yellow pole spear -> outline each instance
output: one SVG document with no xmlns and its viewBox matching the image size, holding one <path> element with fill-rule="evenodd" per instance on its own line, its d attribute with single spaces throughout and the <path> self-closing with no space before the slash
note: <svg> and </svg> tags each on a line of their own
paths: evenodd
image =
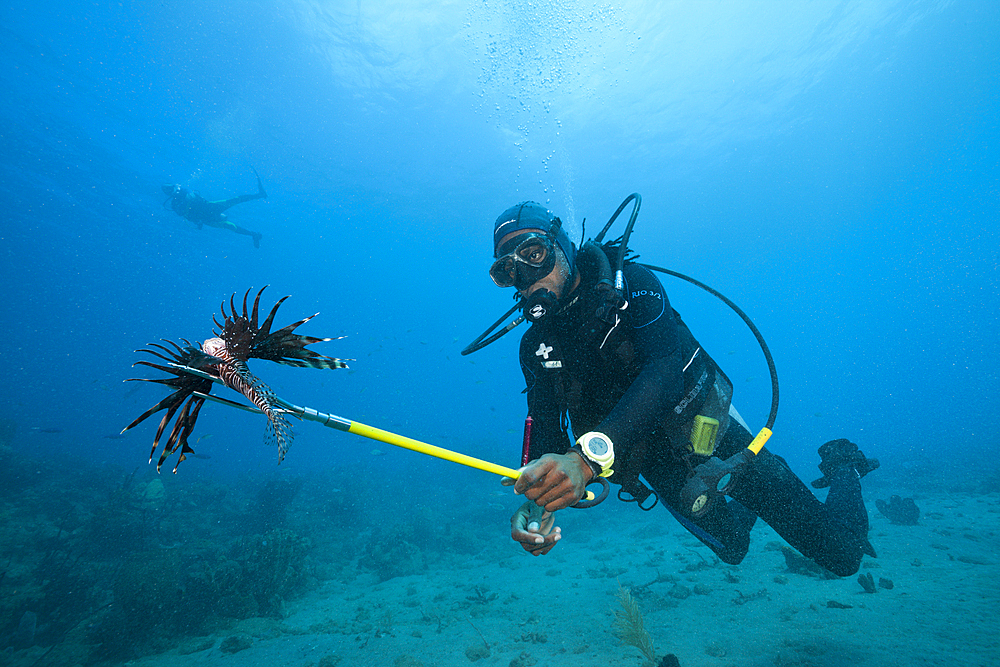
<svg viewBox="0 0 1000 667">
<path fill-rule="evenodd" d="M 520 472 L 516 470 L 449 450 L 331 414 L 320 412 L 312 408 L 296 405 L 279 397 L 275 397 L 278 404 L 287 411 L 303 419 L 316 422 L 328 427 L 449 461 L 495 474 L 504 477 L 516 479 L 520 476 Z M 257 408 L 217 396 L 200 392 L 193 392 L 196 396 L 253 413 L 260 412 Z M 187 373 L 224 384 L 221 379 L 192 367 L 171 363 L 170 366 Z"/>
<path fill-rule="evenodd" d="M 456 452 L 331 414 L 320 412 L 312 408 L 296 405 L 276 396 L 275 401 L 285 410 L 303 419 L 319 423 L 327 427 L 414 451 L 512 479 L 520 478 L 520 471 Z M 599 496 L 587 490 L 582 500 L 574 506 L 582 508 L 594 506 L 604 500 L 608 494 L 609 485 L 603 477 L 597 477 L 590 483 L 600 483 L 603 488 Z M 254 413 L 260 413 L 257 408 L 224 398 L 200 392 L 194 392 L 195 396 Z M 191 374 L 224 384 L 221 379 L 194 368 L 178 364 L 171 363 L 170 366 Z"/>
</svg>

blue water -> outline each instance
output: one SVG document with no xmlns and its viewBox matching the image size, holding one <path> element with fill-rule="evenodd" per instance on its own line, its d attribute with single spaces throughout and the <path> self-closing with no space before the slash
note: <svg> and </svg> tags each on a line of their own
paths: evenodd
<svg viewBox="0 0 1000 667">
<path fill-rule="evenodd" d="M 79 457 L 126 471 L 145 464 L 157 417 L 118 439 L 108 439 L 165 394 L 161 387 L 121 381 L 146 376 L 133 350 L 159 338 L 204 340 L 224 298 L 269 284 L 264 303 L 291 294 L 275 320 L 280 326 L 320 311 L 300 332 L 345 339 L 314 346 L 325 354 L 353 359 L 350 371 L 293 369 L 256 360 L 253 370 L 289 400 L 516 467 L 524 409 L 516 333 L 467 358 L 458 352 L 511 304 L 489 280 L 492 222 L 503 209 L 526 198 L 542 202 L 563 218 L 575 238 L 594 235 L 630 192 L 643 195 L 632 246 L 646 260 L 704 280 L 740 305 L 763 332 L 777 365 L 782 399 L 770 446 L 811 480 L 820 442 L 848 436 L 895 475 L 909 465 L 985 459 L 983 474 L 996 474 L 1000 366 L 998 93 L 1000 4 L 973 1 L 755 2 L 188 2 L 15 2 L 0 8 L 0 283 L 3 287 L 1 416 L 16 421 L 15 449 L 50 460 Z M 191 441 L 211 459 L 188 459 L 175 480 L 299 474 L 332 469 L 339 475 L 378 471 L 383 496 L 400 490 L 453 503 L 449 480 L 496 486 L 495 477 L 304 423 L 283 465 L 262 443 L 263 419 L 208 404 Z M 672 304 L 737 385 L 735 403 L 754 430 L 764 424 L 771 398 L 767 369 L 750 331 L 721 302 L 681 281 L 663 277 Z M 193 225 L 164 207 L 160 184 L 178 182 L 216 200 L 255 191 L 255 167 L 270 196 L 229 210 L 232 222 L 263 234 L 260 250 L 247 237 Z"/>
</svg>

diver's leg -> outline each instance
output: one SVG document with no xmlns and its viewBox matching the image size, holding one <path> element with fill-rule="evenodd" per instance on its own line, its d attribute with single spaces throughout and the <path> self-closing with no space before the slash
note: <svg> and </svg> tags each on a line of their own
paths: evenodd
<svg viewBox="0 0 1000 667">
<path fill-rule="evenodd" d="M 857 572 L 864 552 L 872 550 L 867 541 L 868 520 L 861 498 L 860 484 L 855 473 L 853 481 L 847 471 L 836 471 L 830 487 L 837 487 L 832 504 L 825 504 L 819 501 L 783 460 L 766 449 L 762 450 L 740 474 L 732 495 L 771 526 L 792 546 L 838 576 L 847 576 Z"/>
<path fill-rule="evenodd" d="M 740 513 L 748 511 L 737 502 L 717 502 L 706 515 L 695 520 L 664 501 L 664 505 L 685 529 L 714 552 L 723 563 L 735 565 L 742 562 L 749 550 L 750 538 L 750 529 L 753 525 L 738 521 L 732 508 L 739 505 Z"/>
<path fill-rule="evenodd" d="M 256 194 L 242 195 L 225 200 L 210 202 L 218 213 L 220 213 L 238 204 L 258 199 L 266 198 L 266 192 L 262 191 Z"/>
<path fill-rule="evenodd" d="M 657 494 L 658 498 L 684 528 L 712 550 L 726 564 L 738 564 L 743 560 L 749 550 L 750 532 L 757 517 L 738 501 L 724 502 L 720 500 L 713 504 L 706 514 L 696 519 L 677 509 L 683 506 L 680 496 L 680 492 L 688 478 L 688 467 L 682 461 L 670 456 L 654 456 L 643 471 L 643 475 Z"/>
<path fill-rule="evenodd" d="M 257 198 L 267 198 L 267 194 L 265 190 L 260 177 L 255 168 L 251 167 L 254 172 L 256 177 L 258 186 Z"/>
<path fill-rule="evenodd" d="M 261 233 L 252 231 L 241 227 L 231 222 L 227 221 L 224 224 L 225 227 L 238 234 L 252 237 L 255 248 L 259 248 L 260 241 L 262 237 Z"/>
<path fill-rule="evenodd" d="M 220 214 L 229 208 L 238 204 L 258 199 L 264 199 L 268 197 L 259 175 L 257 176 L 258 190 L 257 194 L 252 194 L 242 195 L 225 200 L 213 202 L 210 202 Z"/>
<path fill-rule="evenodd" d="M 830 480 L 830 489 L 825 502 L 826 508 L 835 516 L 845 523 L 867 534 L 869 527 L 869 519 L 862 495 L 860 479 L 860 475 L 853 469 L 845 467 L 831 473 Z"/>
</svg>

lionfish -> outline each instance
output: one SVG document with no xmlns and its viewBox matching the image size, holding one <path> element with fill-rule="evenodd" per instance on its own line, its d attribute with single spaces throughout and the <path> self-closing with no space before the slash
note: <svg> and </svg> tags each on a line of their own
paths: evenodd
<svg viewBox="0 0 1000 667">
<path fill-rule="evenodd" d="M 290 366 L 334 369 L 348 367 L 344 360 L 325 356 L 305 347 L 315 343 L 336 340 L 295 334 L 294 330 L 319 314 L 307 317 L 272 333 L 270 329 L 277 310 L 289 296 L 282 297 L 272 308 L 265 320 L 258 326 L 259 301 L 266 286 L 257 293 L 252 308 L 248 312 L 247 299 L 252 288 L 244 294 L 241 315 L 235 304 L 235 292 L 230 299 L 230 313 L 226 311 L 225 302 L 220 305 L 224 323 L 212 318 L 218 330 L 212 329 L 215 337 L 196 345 L 182 338 L 183 346 L 170 340 L 162 339 L 169 347 L 155 343 L 148 344 L 152 349 L 135 350 L 156 356 L 170 365 L 144 360 L 137 361 L 134 365 L 143 365 L 171 374 L 166 378 L 130 378 L 125 381 L 142 381 L 158 383 L 174 388 L 174 392 L 144 412 L 121 432 L 129 430 L 160 410 L 166 410 L 157 430 L 150 455 L 151 463 L 167 425 L 176 417 L 157 463 L 158 473 L 165 460 L 179 448 L 180 454 L 172 472 L 194 451 L 188 442 L 201 408 L 217 377 L 228 387 L 242 394 L 268 418 L 265 442 L 278 445 L 279 464 L 284 457 L 293 437 L 291 425 L 274 392 L 250 371 L 247 362 L 250 358 L 265 359 Z M 196 369 L 205 375 L 196 375 L 177 367 Z"/>
</svg>

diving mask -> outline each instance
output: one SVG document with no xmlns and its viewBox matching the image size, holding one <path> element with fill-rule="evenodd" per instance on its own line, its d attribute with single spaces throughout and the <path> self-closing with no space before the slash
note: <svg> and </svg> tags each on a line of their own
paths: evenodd
<svg viewBox="0 0 1000 667">
<path fill-rule="evenodd" d="M 552 239 L 545 235 L 530 234 L 523 238 L 514 237 L 499 250 L 504 251 L 511 243 L 516 243 L 513 249 L 506 253 L 501 253 L 489 270 L 490 276 L 499 287 L 514 287 L 523 291 L 550 273 L 555 266 L 556 259 Z"/>
</svg>

